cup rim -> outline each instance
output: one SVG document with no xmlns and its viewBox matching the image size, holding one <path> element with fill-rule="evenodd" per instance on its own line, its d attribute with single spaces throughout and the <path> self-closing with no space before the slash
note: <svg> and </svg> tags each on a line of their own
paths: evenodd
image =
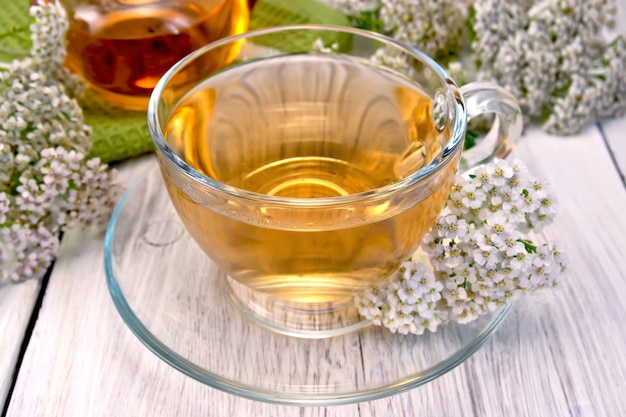
<svg viewBox="0 0 626 417">
<path fill-rule="evenodd" d="M 169 163 L 186 176 L 206 187 L 236 197 L 268 204 L 294 207 L 309 207 L 336 206 L 384 197 L 409 188 L 425 180 L 444 167 L 464 141 L 467 118 L 465 102 L 459 88 L 447 72 L 429 56 L 409 44 L 380 33 L 346 26 L 322 24 L 295 24 L 257 29 L 226 37 L 201 47 L 178 61 L 159 80 L 150 97 L 147 113 L 148 125 L 154 146 L 163 154 Z M 443 149 L 426 165 L 404 177 L 379 187 L 357 193 L 339 196 L 316 198 L 301 198 L 273 196 L 244 189 L 229 185 L 214 179 L 198 171 L 182 159 L 166 142 L 159 120 L 158 111 L 160 99 L 167 85 L 179 70 L 198 57 L 214 49 L 239 40 L 275 33 L 296 30 L 315 30 L 336 31 L 360 36 L 392 45 L 415 57 L 432 71 L 450 96 L 454 98 L 454 119 L 451 124 L 451 138 Z"/>
</svg>

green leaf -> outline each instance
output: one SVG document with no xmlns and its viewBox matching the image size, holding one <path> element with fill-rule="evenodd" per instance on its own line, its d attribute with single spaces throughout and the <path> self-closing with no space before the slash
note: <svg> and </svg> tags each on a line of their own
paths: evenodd
<svg viewBox="0 0 626 417">
<path fill-rule="evenodd" d="M 20 183 L 19 179 L 22 173 L 16 170 L 12 172 L 9 181 L 9 185 L 8 194 L 12 196 L 16 196 L 19 194 L 17 190 L 17 189 L 20 184 Z"/>
<path fill-rule="evenodd" d="M 537 249 L 537 248 L 533 243 L 532 241 L 520 238 L 517 241 L 523 244 L 525 248 L 525 250 L 529 253 L 535 253 Z"/>
<path fill-rule="evenodd" d="M 470 45 L 475 42 L 479 40 L 479 39 L 476 32 L 473 27 L 476 20 L 476 12 L 473 6 L 469 8 L 469 10 L 468 15 L 466 21 L 466 25 L 469 43 Z"/>
<path fill-rule="evenodd" d="M 476 145 L 476 141 L 479 136 L 479 133 L 474 130 L 470 129 L 467 129 L 465 137 L 464 146 L 464 150 L 467 150 L 472 148 Z"/>
<path fill-rule="evenodd" d="M 377 8 L 373 10 L 364 11 L 360 15 L 354 16 L 350 16 L 353 21 L 353 26 L 359 28 L 376 32 L 380 33 L 384 33 L 384 23 L 380 16 L 380 11 L 382 5 Z"/>
</svg>

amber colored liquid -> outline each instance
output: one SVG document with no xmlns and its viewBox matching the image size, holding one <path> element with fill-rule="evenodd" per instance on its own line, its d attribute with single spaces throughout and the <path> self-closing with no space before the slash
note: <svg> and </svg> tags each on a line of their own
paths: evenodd
<svg viewBox="0 0 626 417">
<path fill-rule="evenodd" d="M 393 182 L 413 172 L 439 152 L 444 133 L 437 132 L 432 123 L 430 98 L 405 81 L 358 63 L 327 57 L 295 57 L 267 59 L 229 70 L 204 82 L 184 97 L 171 116 L 165 130 L 166 140 L 181 157 L 207 176 L 242 189 L 273 196 L 300 198 L 336 197 L 367 191 Z M 227 217 L 193 201 L 166 179 L 174 205 L 187 228 L 205 252 L 233 278 L 249 287 L 269 293 L 282 300 L 300 302 L 330 302 L 351 297 L 353 291 L 387 276 L 413 253 L 445 202 L 455 168 L 454 162 L 448 169 L 446 184 L 405 211 L 390 217 L 380 216 L 388 205 L 382 204 L 354 213 L 365 213 L 361 219 L 351 219 L 350 225 L 344 227 L 332 218 L 314 218 L 319 227 L 311 229 L 283 227 L 271 220 L 262 226 Z M 302 223 L 309 221 L 310 212 L 302 210 Z M 382 219 L 370 222 L 367 212 Z"/>
<path fill-rule="evenodd" d="M 202 46 L 229 35 L 242 33 L 248 28 L 249 12 L 246 0 L 169 1 L 140 2 L 136 5 L 128 1 L 108 10 L 87 3 L 75 5 L 68 34 L 68 55 L 66 64 L 88 82 L 94 91 L 104 99 L 122 107 L 139 109 L 147 107 L 147 99 L 161 76 L 180 59 Z"/>
</svg>

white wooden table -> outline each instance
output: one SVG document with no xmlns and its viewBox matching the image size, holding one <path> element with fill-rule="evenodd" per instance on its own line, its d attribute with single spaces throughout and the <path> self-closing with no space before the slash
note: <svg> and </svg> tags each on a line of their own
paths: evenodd
<svg viewBox="0 0 626 417">
<path fill-rule="evenodd" d="M 42 295 L 40 281 L 0 288 L 0 396 L 7 416 L 227 416 L 564 416 L 626 416 L 626 296 L 626 137 L 626 118 L 588 127 L 581 135 L 565 138 L 551 137 L 534 129 L 528 132 L 513 155 L 523 159 L 535 173 L 549 180 L 556 191 L 562 207 L 557 222 L 547 229 L 548 238 L 560 240 L 567 248 L 572 262 L 568 276 L 557 290 L 519 302 L 494 336 L 476 354 L 454 370 L 436 380 L 409 392 L 369 403 L 323 408 L 304 408 L 277 406 L 246 400 L 209 388 L 179 373 L 152 354 L 132 335 L 115 309 L 105 283 L 103 267 L 103 234 L 74 232 L 65 236 L 60 255 Z M 121 166 L 125 179 L 134 177 L 148 161 L 143 157 Z M 37 317 L 33 329 L 25 329 L 33 313 Z M 26 348 L 22 360 L 17 363 L 22 342 Z M 38 297 L 42 298 L 41 307 L 35 304 Z"/>
<path fill-rule="evenodd" d="M 454 370 L 427 384 L 406 393 L 371 402 L 324 408 L 297 408 L 260 403 L 219 392 L 181 374 L 149 352 L 129 330 L 114 307 L 105 282 L 103 266 L 103 233 L 68 232 L 47 285 L 36 281 L 0 288 L 0 403 L 3 417 L 42 416 L 154 416 L 376 416 L 447 416 L 523 416 L 622 417 L 626 415 L 626 118 L 591 125 L 577 136 L 564 138 L 549 136 L 535 129 L 529 130 L 512 156 L 521 158 L 534 173 L 549 180 L 562 206 L 556 223 L 546 229 L 546 236 L 564 243 L 571 259 L 570 271 L 559 288 L 539 296 L 528 297 L 519 302 L 493 337 L 475 354 Z M 146 158 L 138 158 L 119 167 L 127 180 L 137 175 L 146 164 Z"/>
</svg>

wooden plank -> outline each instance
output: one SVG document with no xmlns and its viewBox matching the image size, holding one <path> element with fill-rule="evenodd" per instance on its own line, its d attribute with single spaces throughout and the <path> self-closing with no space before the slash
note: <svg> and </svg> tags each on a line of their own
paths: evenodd
<svg viewBox="0 0 626 417">
<path fill-rule="evenodd" d="M 416 410 L 428 416 L 466 415 L 471 416 L 540 415 L 620 416 L 626 412 L 621 395 L 626 383 L 626 372 L 622 359 L 626 346 L 626 336 L 619 318 L 625 316 L 626 308 L 620 296 L 626 289 L 623 254 L 626 232 L 622 209 L 626 204 L 626 195 L 597 129 L 591 128 L 578 137 L 568 138 L 551 137 L 531 131 L 515 152 L 539 175 L 548 179 L 556 190 L 562 206 L 559 220 L 545 232 L 546 237 L 563 241 L 567 246 L 572 261 L 569 276 L 558 290 L 519 303 L 492 340 L 462 366 L 433 382 L 404 394 L 373 402 L 331 408 L 300 408 L 275 406 L 246 400 L 211 389 L 175 371 L 146 350 L 125 326 L 110 300 L 101 267 L 102 235 L 68 234 L 47 291 L 46 297 L 8 412 L 8 416 L 47 415 L 177 415 L 340 416 L 413 416 Z"/>
<path fill-rule="evenodd" d="M 32 336 L 8 411 L 8 416 L 29 415 L 103 416 L 120 415 L 142 415 L 159 416 L 182 415 L 266 415 L 279 416 L 296 414 L 304 416 L 334 415 L 339 416 L 357 415 L 357 405 L 335 407 L 330 414 L 324 409 L 273 406 L 242 399 L 205 386 L 183 375 L 166 364 L 145 348 L 129 330 L 113 305 L 106 285 L 102 264 L 103 242 L 101 233 L 70 232 L 65 237 L 60 255 L 49 284 L 38 321 Z M 139 163 L 134 166 L 125 166 L 125 174 L 131 177 L 145 166 Z"/>
<path fill-rule="evenodd" d="M 623 397 L 626 387 L 626 366 L 622 358 L 626 350 L 626 331 L 622 320 L 626 315 L 626 303 L 621 295 L 626 291 L 626 259 L 623 254 L 626 243 L 626 194 L 598 130 L 592 126 L 580 135 L 568 138 L 552 137 L 532 128 L 512 156 L 521 158 L 535 174 L 549 180 L 560 202 L 561 208 L 557 221 L 542 234 L 547 239 L 558 240 L 567 248 L 571 262 L 568 274 L 558 288 L 521 300 L 492 339 L 460 368 L 424 387 L 392 399 L 366 404 L 363 415 L 382 416 L 411 416 L 414 409 L 430 416 L 604 416 L 617 417 L 626 415 L 626 402 Z"/>
<path fill-rule="evenodd" d="M 529 131 L 513 156 L 521 157 L 534 172 L 548 179 L 556 190 L 562 209 L 557 222 L 544 233 L 545 238 L 558 239 L 567 247 L 571 260 L 570 272 L 558 289 L 520 301 L 494 337 L 468 361 L 444 376 L 420 388 L 390 398 L 354 405 L 325 408 L 283 407 L 249 401 L 211 389 L 179 373 L 152 354 L 130 332 L 111 303 L 102 268 L 102 234 L 69 233 L 66 237 L 11 401 L 7 416 L 143 416 L 202 415 L 229 416 L 434 416 L 597 416 L 620 417 L 626 415 L 626 367 L 623 358 L 626 347 L 623 319 L 626 315 L 626 262 L 623 249 L 626 245 L 626 194 L 619 175 L 597 129 L 593 125 L 577 136 L 569 138 L 550 137 L 535 130 Z M 37 295 L 39 283 L 32 282 L 0 289 L 0 399 L 6 395 L 22 335 Z M 622 176 L 626 171 L 626 118 L 600 123 Z M 127 177 L 133 177 L 142 167 L 142 162 L 123 165 Z M 623 13 L 617 23 L 626 23 Z"/>
<path fill-rule="evenodd" d="M 42 282 L 38 280 L 32 280 L 23 283 L 9 284 L 0 287 L 0 404 L 4 404 L 12 382 L 14 372 L 22 343 Z"/>
</svg>

